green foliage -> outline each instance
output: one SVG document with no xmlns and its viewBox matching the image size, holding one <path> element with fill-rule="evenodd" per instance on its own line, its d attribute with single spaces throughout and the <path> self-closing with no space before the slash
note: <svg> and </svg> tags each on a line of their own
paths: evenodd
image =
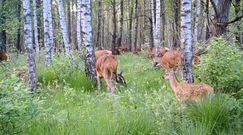
<svg viewBox="0 0 243 135">
<path fill-rule="evenodd" d="M 243 89 L 243 59 L 243 55 L 241 51 L 233 44 L 226 41 L 222 38 L 219 38 L 214 41 L 213 41 L 211 46 L 208 51 L 207 55 L 203 57 L 203 63 L 199 70 L 199 78 L 202 82 L 206 82 L 210 84 L 217 90 L 219 90 L 225 92 L 234 92 L 236 93 Z"/>
<path fill-rule="evenodd" d="M 228 133 L 233 131 L 241 133 L 240 132 L 242 124 L 239 122 L 242 121 L 242 117 L 238 114 L 239 112 L 242 116 L 242 111 L 239 103 L 235 99 L 230 97 L 226 95 L 221 94 L 219 95 L 214 97 L 210 97 L 210 98 L 196 104 L 191 104 L 186 110 L 186 114 L 189 119 L 193 123 L 188 127 L 184 126 L 182 129 L 183 133 L 188 134 L 198 134 L 200 135 L 207 134 L 205 135 Z"/>
<path fill-rule="evenodd" d="M 38 66 L 40 85 L 38 91 L 40 92 L 33 97 L 29 94 L 25 84 L 19 81 L 13 73 L 10 67 L 21 68 L 26 68 L 23 63 L 26 61 L 26 56 L 21 56 L 8 63 L 1 63 L 0 70 L 0 79 L 3 79 L 4 85 L 0 84 L 0 88 L 5 94 L 4 98 L 0 98 L 0 100 L 10 99 L 18 111 L 10 111 L 8 103 L 0 105 L 4 111 L 11 112 L 4 115 L 0 115 L 5 121 L 0 121 L 5 125 L 7 119 L 11 119 L 11 122 L 15 124 L 15 129 L 10 126 L 4 128 L 0 134 L 11 134 L 16 133 L 28 135 L 41 135 L 45 134 L 62 135 L 70 134 L 99 135 L 111 135 L 115 134 L 122 135 L 131 135 L 135 134 L 139 135 L 146 134 L 158 135 L 160 134 L 164 135 L 179 134 L 185 135 L 226 134 L 240 134 L 242 131 L 242 99 L 237 100 L 228 96 L 217 96 L 196 104 L 191 104 L 187 109 L 181 109 L 179 104 L 168 82 L 163 79 L 163 70 L 158 70 L 153 68 L 151 60 L 132 54 L 126 54 L 118 57 L 119 61 L 119 71 L 123 70 L 128 87 L 118 87 L 118 92 L 115 96 L 107 92 L 105 81 L 102 81 L 103 91 L 98 94 L 91 86 L 84 73 L 84 63 L 78 58 L 74 61 L 75 65 L 70 63 L 62 54 L 59 56 L 55 56 L 51 67 L 45 68 L 43 56 L 39 61 Z M 19 117 L 12 117 L 17 113 Z M 6 82 L 14 82 L 7 85 Z M 91 92 L 84 92 L 91 89 Z"/>
<path fill-rule="evenodd" d="M 12 77 L 6 80 L 4 80 L 0 81 L 0 134 L 17 134 L 23 131 L 28 125 L 29 120 L 35 115 L 35 104 L 34 106 L 35 98 L 32 102 L 31 94 L 30 96 L 29 90 L 23 83 L 19 82 L 18 82 L 16 77 L 12 76 Z"/>
<path fill-rule="evenodd" d="M 62 85 L 70 85 L 68 86 L 77 90 L 92 91 L 93 89 L 93 84 L 89 81 L 85 75 L 84 71 L 84 67 L 82 62 L 78 62 L 78 60 L 76 60 L 74 61 L 78 63 L 74 63 L 77 65 L 74 65 L 68 61 L 64 55 L 60 54 L 60 56 L 55 57 L 53 61 L 53 64 L 49 67 L 44 67 L 46 66 L 42 63 L 41 62 L 38 66 L 38 77 L 39 81 L 42 85 L 47 86 L 50 84 L 54 84 L 57 82 L 61 84 Z"/>
</svg>

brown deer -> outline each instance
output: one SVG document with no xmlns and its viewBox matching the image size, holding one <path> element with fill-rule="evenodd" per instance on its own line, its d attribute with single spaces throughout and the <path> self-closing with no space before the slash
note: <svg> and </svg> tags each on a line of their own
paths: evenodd
<svg viewBox="0 0 243 135">
<path fill-rule="evenodd" d="M 111 93 L 115 93 L 115 89 L 116 89 L 112 81 L 112 80 L 116 79 L 115 80 L 118 84 L 122 84 L 122 85 L 126 86 L 125 78 L 123 77 L 122 72 L 118 74 L 117 73 L 118 62 L 115 56 L 113 55 L 108 55 L 107 54 L 100 56 L 97 60 L 96 64 L 97 80 L 98 86 L 98 90 L 100 90 L 100 78 L 104 78 L 105 81 Z"/>
<path fill-rule="evenodd" d="M 180 101 L 183 106 L 185 106 L 186 101 L 199 101 L 203 98 L 209 95 L 214 93 L 214 91 L 212 87 L 208 85 L 203 83 L 199 84 L 193 84 L 185 83 L 181 83 L 176 80 L 175 72 L 172 69 L 171 71 L 165 74 L 164 79 L 169 80 L 171 88 L 172 88 L 175 94 L 177 99 Z"/>
<path fill-rule="evenodd" d="M 6 52 L 0 52 L 0 61 L 10 61 L 10 53 Z"/>
<path fill-rule="evenodd" d="M 98 57 L 99 58 L 103 55 L 111 55 L 113 53 L 109 50 L 99 50 L 95 51 L 96 58 L 98 61 Z"/>
<path fill-rule="evenodd" d="M 154 57 L 153 62 L 154 60 L 154 66 L 161 66 L 167 70 L 173 68 L 171 69 L 175 70 L 180 66 L 182 65 L 182 61 L 183 57 L 182 53 L 176 50 L 170 50 L 166 52 L 162 57 L 160 56 Z"/>
<path fill-rule="evenodd" d="M 151 58 L 157 57 L 156 56 L 156 49 L 154 48 L 150 48 L 148 53 L 148 57 Z M 160 48 L 160 52 L 159 56 L 162 57 L 166 52 L 170 50 L 168 47 L 162 47 Z"/>
</svg>

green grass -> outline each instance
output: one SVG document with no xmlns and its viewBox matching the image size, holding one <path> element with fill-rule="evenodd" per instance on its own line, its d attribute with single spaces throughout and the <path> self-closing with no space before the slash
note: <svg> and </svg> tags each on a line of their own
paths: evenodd
<svg viewBox="0 0 243 135">
<path fill-rule="evenodd" d="M 191 105 L 185 109 L 181 108 L 176 98 L 167 81 L 163 80 L 163 70 L 153 68 L 152 61 L 141 56 L 130 54 L 126 54 L 118 57 L 119 61 L 119 71 L 123 71 L 128 87 L 118 86 L 118 93 L 112 96 L 107 90 L 106 84 L 102 80 L 102 92 L 98 93 L 89 80 L 85 78 L 83 62 L 77 58 L 74 65 L 68 62 L 63 55 L 58 57 L 54 57 L 53 64 L 50 68 L 45 68 L 44 63 L 44 57 L 38 63 L 38 76 L 40 84 L 39 93 L 32 98 L 36 100 L 30 106 L 29 113 L 31 117 L 25 124 L 26 126 L 22 128 L 20 134 L 31 135 L 74 135 L 78 134 L 87 135 L 162 135 L 181 134 L 186 135 L 223 134 L 229 134 L 227 133 L 237 134 L 241 133 L 242 125 L 240 125 L 242 113 L 241 108 L 241 102 L 228 96 L 219 97 L 208 99 L 200 103 Z M 17 59 L 10 63 L 5 63 L 5 67 L 0 67 L 0 71 L 5 71 L 0 76 L 2 78 L 7 77 L 10 81 L 14 74 L 8 76 L 7 74 L 11 73 L 14 68 L 27 68 L 24 64 L 26 57 L 22 55 Z"/>
</svg>

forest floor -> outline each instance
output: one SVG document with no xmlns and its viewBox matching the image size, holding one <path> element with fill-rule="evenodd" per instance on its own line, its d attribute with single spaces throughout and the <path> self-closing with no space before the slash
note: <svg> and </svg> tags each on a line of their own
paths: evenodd
<svg viewBox="0 0 243 135">
<path fill-rule="evenodd" d="M 156 134 L 165 135 L 178 134 L 193 135 L 222 134 L 242 134 L 242 119 L 242 113 L 238 111 L 238 106 L 243 105 L 232 97 L 226 94 L 218 94 L 214 97 L 211 97 L 197 104 L 192 103 L 186 108 L 181 108 L 168 82 L 163 79 L 164 70 L 153 67 L 152 60 L 140 55 L 135 55 L 129 53 L 119 56 L 119 71 L 123 71 L 128 87 L 118 86 L 118 91 L 116 95 L 113 95 L 108 92 L 104 81 L 102 81 L 102 92 L 97 94 L 96 90 L 86 78 L 84 72 L 84 65 L 79 57 L 75 60 L 76 66 L 72 65 L 67 61 L 63 55 L 55 56 L 53 62 L 53 66 L 46 68 L 44 65 L 44 57 L 38 61 L 38 72 L 39 86 L 38 93 L 31 96 L 19 96 L 15 99 L 10 98 L 14 105 L 25 104 L 25 107 L 16 109 L 19 112 L 24 112 L 13 120 L 18 122 L 15 127 L 7 126 L 0 133 L 7 134 L 13 132 L 28 135 L 109 135 L 141 135 Z M 26 55 L 13 56 L 12 62 L 5 62 L 1 64 L 1 70 L 0 81 L 3 88 L 12 88 L 15 94 L 22 91 L 27 92 L 26 84 L 18 79 L 16 75 L 18 71 L 27 69 Z M 9 80 L 13 82 L 8 84 Z M 12 113 L 17 112 L 8 111 Z"/>
</svg>

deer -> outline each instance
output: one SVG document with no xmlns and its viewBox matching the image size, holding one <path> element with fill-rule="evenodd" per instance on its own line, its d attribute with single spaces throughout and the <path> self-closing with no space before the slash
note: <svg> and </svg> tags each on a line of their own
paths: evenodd
<svg viewBox="0 0 243 135">
<path fill-rule="evenodd" d="M 122 74 L 122 72 L 118 73 L 117 72 L 118 62 L 115 56 L 111 54 L 105 54 L 101 56 L 97 59 L 96 65 L 97 81 L 98 86 L 98 90 L 100 90 L 100 78 L 104 78 L 105 81 L 107 85 L 109 91 L 113 94 L 115 93 L 116 88 L 112 81 L 114 80 L 119 84 L 126 86 L 127 86 L 126 83 L 125 79 Z"/>
<path fill-rule="evenodd" d="M 197 102 L 208 96 L 210 94 L 214 95 L 214 88 L 209 85 L 204 83 L 198 84 L 181 83 L 177 81 L 175 74 L 175 73 L 172 69 L 169 73 L 168 71 L 164 76 L 164 79 L 167 80 L 169 80 L 170 84 L 171 87 L 175 94 L 177 99 L 178 99 L 182 106 L 185 106 L 187 101 L 193 101 Z"/>
<path fill-rule="evenodd" d="M 112 52 L 109 50 L 97 50 L 96 52 L 95 50 L 96 59 L 100 58 L 102 55 L 112 55 Z"/>
<path fill-rule="evenodd" d="M 10 61 L 10 53 L 6 52 L 0 52 L 0 62 L 3 61 Z"/>
<path fill-rule="evenodd" d="M 178 67 L 182 65 L 182 61 L 183 57 L 182 53 L 176 50 L 169 50 L 167 51 L 166 51 L 164 55 L 160 56 L 157 56 L 153 58 L 154 64 L 154 66 L 163 66 L 161 67 L 165 68 L 166 72 L 168 69 L 173 69 L 175 71 Z"/>
<path fill-rule="evenodd" d="M 148 53 L 148 57 L 151 58 L 157 57 L 156 56 L 156 49 L 154 48 L 150 48 Z M 160 49 L 159 53 L 160 51 L 159 56 L 162 57 L 167 51 L 171 50 L 167 47 L 164 47 L 160 48 Z"/>
</svg>

